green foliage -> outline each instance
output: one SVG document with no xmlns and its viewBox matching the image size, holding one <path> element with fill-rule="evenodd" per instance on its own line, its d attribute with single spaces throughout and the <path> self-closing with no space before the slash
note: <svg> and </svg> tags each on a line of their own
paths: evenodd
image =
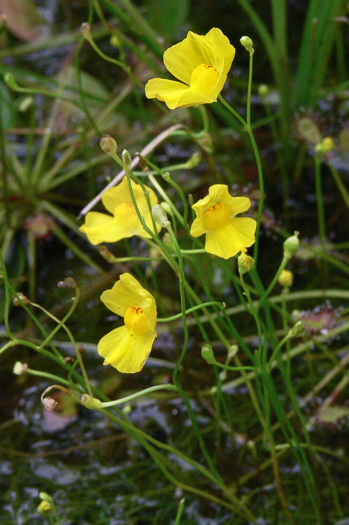
<svg viewBox="0 0 349 525">
<path fill-rule="evenodd" d="M 152 26 L 159 32 L 159 34 L 165 35 L 166 40 L 170 42 L 175 34 L 181 27 L 186 20 L 188 15 L 190 5 L 188 0 L 147 0 L 145 5 L 147 10 L 147 17 Z"/>
<path fill-rule="evenodd" d="M 348 411 L 345 402 L 349 356 L 347 348 L 349 263 L 347 235 L 349 196 L 342 166 L 347 154 L 345 71 L 347 37 L 338 28 L 347 3 L 342 0 L 310 0 L 296 28 L 288 20 L 292 6 L 285 0 L 270 0 L 270 25 L 261 2 L 238 1 L 251 29 L 255 52 L 251 57 L 240 45 L 237 49 L 237 67 L 217 104 L 168 111 L 162 102 L 145 100 L 144 83 L 163 69 L 160 63 L 166 40 L 171 45 L 185 26 L 201 33 L 190 18 L 196 6 L 185 0 L 145 0 L 142 4 L 125 0 L 90 0 L 87 8 L 65 2 L 55 38 L 34 39 L 38 21 L 20 19 L 19 28 L 31 27 L 30 42 L 17 44 L 12 21 L 0 52 L 0 72 L 8 83 L 0 82 L 0 217 L 2 340 L 0 355 L 5 396 L 0 397 L 2 452 L 8 456 L 0 478 L 0 488 L 6 514 L 1 519 L 42 523 L 37 511 L 41 499 L 54 504 L 51 522 L 109 523 L 111 518 L 129 523 L 188 524 L 204 521 L 239 524 L 265 522 L 315 525 L 340 522 L 349 514 L 346 484 L 348 461 L 342 452 L 347 443 Z M 152 353 L 140 374 L 123 374 L 103 365 L 97 350 L 98 341 L 123 321 L 107 315 L 98 298 L 125 272 L 132 273 L 156 299 L 158 313 L 157 336 Z M 251 216 L 259 222 L 249 272 L 234 258 L 227 260 L 206 253 L 203 239 L 189 235 L 194 218 L 192 204 L 205 196 L 211 184 L 228 184 L 230 193 L 252 200 Z M 102 258 L 80 233 L 78 212 L 99 211 L 100 191 L 122 177 L 125 171 L 133 208 L 149 237 L 127 239 L 99 247 Z M 130 181 L 140 185 L 150 209 L 148 186 L 156 192 L 162 210 L 160 231 L 147 229 Z M 69 53 L 54 71 L 45 68 L 61 45 L 77 44 L 75 58 Z M 294 273 L 293 289 L 281 288 L 277 280 L 285 267 Z M 100 138 L 107 132 L 119 146 L 99 151 Z M 76 31 L 77 21 L 88 23 L 84 38 Z M 299 48 L 290 47 L 290 32 L 297 32 Z M 40 395 L 45 406 L 52 407 L 57 401 L 60 411 L 50 412 L 40 406 Z M 265 85 L 261 90 L 253 78 L 253 67 Z M 26 60 L 35 51 L 43 63 Z M 269 64 L 274 77 L 265 77 Z"/>
</svg>

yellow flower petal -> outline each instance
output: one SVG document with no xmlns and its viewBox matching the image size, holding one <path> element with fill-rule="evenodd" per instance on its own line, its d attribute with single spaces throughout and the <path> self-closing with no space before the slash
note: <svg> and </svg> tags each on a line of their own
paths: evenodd
<svg viewBox="0 0 349 525">
<path fill-rule="evenodd" d="M 219 28 L 213 28 L 205 35 L 198 35 L 189 31 L 187 37 L 181 42 L 167 49 L 164 54 L 164 63 L 169 72 L 173 74 L 178 79 L 187 84 L 190 84 L 191 76 L 194 69 L 201 64 L 206 64 L 213 67 L 219 71 L 220 75 L 225 74 L 224 83 L 235 54 L 235 49 Z"/>
<path fill-rule="evenodd" d="M 110 310 L 124 317 L 125 325 L 114 330 L 102 338 L 98 345 L 98 352 L 105 360 L 104 364 L 110 364 L 122 373 L 134 373 L 140 371 L 149 355 L 155 338 L 157 334 L 155 330 L 157 317 L 155 300 L 151 294 L 141 286 L 131 274 L 126 273 L 121 275 L 119 280 L 113 287 L 102 294 L 101 299 Z"/>
<path fill-rule="evenodd" d="M 169 109 L 174 109 L 178 107 L 187 107 L 201 104 L 214 102 L 211 96 L 204 93 L 197 93 L 188 86 L 179 82 L 163 79 L 155 78 L 148 81 L 145 87 L 145 91 L 147 98 L 155 98 L 163 102 L 165 102 Z"/>
<path fill-rule="evenodd" d="M 85 224 L 80 227 L 80 231 L 84 232 L 87 236 L 89 241 L 93 244 L 96 245 L 103 242 L 116 242 L 125 237 L 125 231 L 123 227 L 118 227 L 113 217 L 99 212 L 89 212 L 85 218 Z M 134 235 L 132 234 L 127 236 Z"/>
<path fill-rule="evenodd" d="M 192 236 L 197 237 L 206 233 L 206 241 L 205 248 L 208 252 L 226 259 L 235 255 L 239 252 L 252 245 L 255 241 L 256 220 L 248 218 L 236 218 L 235 215 L 247 211 L 251 204 L 250 200 L 245 197 L 233 197 L 229 194 L 227 185 L 212 185 L 209 189 L 209 194 L 192 206 L 197 216 L 192 225 L 190 232 Z"/>
<path fill-rule="evenodd" d="M 102 338 L 98 345 L 98 351 L 101 356 L 105 358 L 104 365 L 110 364 L 120 372 L 125 373 L 135 373 L 140 371 L 143 367 L 145 362 L 149 356 L 156 335 L 155 331 L 139 335 L 135 335 L 130 332 L 126 326 L 122 326 L 112 331 Z"/>
<path fill-rule="evenodd" d="M 108 211 L 113 214 L 116 207 L 120 204 L 124 202 L 131 202 L 131 198 L 128 186 L 128 182 L 125 176 L 120 183 L 116 186 L 105 191 L 102 196 L 102 200 L 103 204 Z M 132 187 L 135 192 L 137 186 L 132 180 Z"/>
<path fill-rule="evenodd" d="M 123 317 L 130 306 L 137 306 L 143 309 L 151 327 L 155 330 L 156 320 L 156 305 L 154 297 L 145 289 L 141 285 L 130 273 L 125 273 L 120 276 L 120 280 L 116 282 L 111 290 L 107 290 L 102 293 L 101 299 L 105 306 L 115 313 Z"/>
<path fill-rule="evenodd" d="M 235 54 L 235 49 L 229 42 L 228 38 L 224 36 L 220 29 L 214 28 L 204 36 L 189 32 L 187 37 L 181 42 L 166 50 L 164 54 L 164 62 L 167 69 L 178 79 L 184 83 L 160 79 L 153 79 L 148 82 L 145 89 L 147 98 L 155 98 L 166 103 L 169 108 L 185 107 L 215 102 L 224 85 Z"/>
<path fill-rule="evenodd" d="M 255 241 L 256 221 L 250 218 L 233 218 L 232 221 L 223 228 L 208 232 L 206 236 L 205 250 L 209 253 L 216 255 L 225 259 L 235 256 L 239 252 L 252 245 Z"/>
<path fill-rule="evenodd" d="M 103 204 L 113 217 L 97 212 L 91 212 L 86 215 L 85 224 L 79 229 L 85 233 L 92 244 L 98 244 L 102 242 L 113 242 L 136 235 L 145 238 L 151 237 L 144 229 L 139 219 L 133 204 L 128 185 L 128 181 L 125 177 L 122 182 L 117 186 L 106 191 L 102 197 Z M 133 192 L 140 212 L 151 231 L 154 231 L 151 215 L 147 200 L 141 187 L 132 181 L 131 181 Z M 149 195 L 151 208 L 158 202 L 156 195 L 151 188 L 146 187 Z M 157 224 L 157 232 L 162 228 Z"/>
</svg>

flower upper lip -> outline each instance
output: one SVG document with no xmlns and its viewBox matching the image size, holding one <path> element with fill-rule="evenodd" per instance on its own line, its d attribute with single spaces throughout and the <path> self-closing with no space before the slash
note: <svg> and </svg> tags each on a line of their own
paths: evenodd
<svg viewBox="0 0 349 525">
<path fill-rule="evenodd" d="M 235 49 L 219 28 L 213 28 L 204 36 L 189 32 L 186 38 L 181 42 L 167 49 L 164 54 L 164 63 L 169 72 L 181 82 L 156 78 L 149 81 L 145 88 L 147 98 L 155 98 L 166 103 L 170 109 L 215 102 L 224 85 L 235 54 Z"/>
</svg>

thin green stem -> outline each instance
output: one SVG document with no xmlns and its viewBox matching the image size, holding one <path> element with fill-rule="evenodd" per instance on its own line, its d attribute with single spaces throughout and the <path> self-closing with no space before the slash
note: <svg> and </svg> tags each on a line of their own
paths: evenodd
<svg viewBox="0 0 349 525">
<path fill-rule="evenodd" d="M 276 285 L 281 273 L 285 268 L 288 262 L 289 262 L 289 258 L 284 256 L 280 265 L 270 284 L 261 299 L 259 300 L 257 310 L 262 306 L 264 302 L 268 297 L 275 286 Z"/>
<path fill-rule="evenodd" d="M 36 370 L 29 368 L 26 370 L 26 374 L 27 373 L 34 376 L 40 377 L 54 381 L 56 383 L 60 383 L 65 386 L 70 387 L 71 383 L 63 378 L 59 376 L 49 373 L 42 371 Z"/>
<path fill-rule="evenodd" d="M 223 310 L 225 309 L 225 305 L 220 302 L 214 301 L 210 301 L 198 305 L 193 307 L 186 310 L 186 315 L 200 309 L 203 309 L 209 306 L 216 306 L 221 309 Z M 172 321 L 178 319 L 182 318 L 183 315 L 181 311 L 181 313 L 165 318 L 158 318 L 157 321 L 159 323 L 163 323 Z"/>
<path fill-rule="evenodd" d="M 116 406 L 120 404 L 126 403 L 133 400 L 153 392 L 160 390 L 166 390 L 177 391 L 176 385 L 168 384 L 160 384 L 162 385 L 157 385 L 137 392 L 128 396 L 119 399 L 114 401 L 104 402 L 101 404 L 102 408 L 106 408 Z"/>
<path fill-rule="evenodd" d="M 321 170 L 322 154 L 316 153 L 315 156 L 315 186 L 317 207 L 318 219 L 318 231 L 320 239 L 321 244 L 324 249 L 325 246 L 326 237 L 325 230 L 325 219 L 322 188 L 321 174 Z"/>
</svg>

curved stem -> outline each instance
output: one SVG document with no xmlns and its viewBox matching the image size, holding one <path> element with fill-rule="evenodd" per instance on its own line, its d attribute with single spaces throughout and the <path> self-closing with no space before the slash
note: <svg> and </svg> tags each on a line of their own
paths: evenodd
<svg viewBox="0 0 349 525">
<path fill-rule="evenodd" d="M 162 385 L 158 385 L 142 390 L 130 395 L 120 399 L 112 401 L 102 403 L 101 407 L 106 408 L 116 406 L 120 404 L 126 403 L 132 400 L 155 391 L 162 390 L 166 390 L 177 391 L 177 389 L 174 385 L 170 384 L 160 384 Z"/>
<path fill-rule="evenodd" d="M 206 302 L 193 307 L 185 311 L 186 315 L 195 311 L 199 309 L 201 309 L 205 308 L 209 306 L 216 306 L 222 309 L 223 310 L 225 309 L 225 305 L 220 302 L 216 301 L 209 301 L 211 302 Z M 181 318 L 182 318 L 182 312 L 180 313 L 170 317 L 164 318 L 158 318 L 157 321 L 159 323 L 163 323 L 175 320 Z"/>
</svg>

